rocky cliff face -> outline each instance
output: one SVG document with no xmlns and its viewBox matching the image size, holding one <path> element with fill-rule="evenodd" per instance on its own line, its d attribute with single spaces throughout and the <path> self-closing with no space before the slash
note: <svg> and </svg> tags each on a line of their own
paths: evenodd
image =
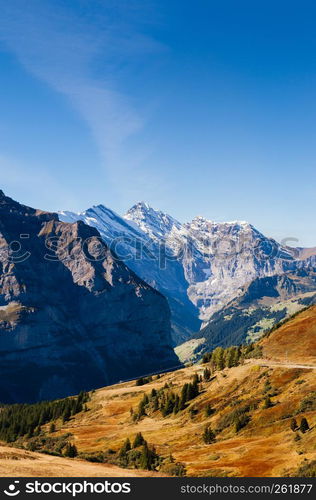
<svg viewBox="0 0 316 500">
<path fill-rule="evenodd" d="M 167 302 L 163 296 L 139 278 L 113 254 L 102 240 L 97 230 L 80 221 L 73 223 L 61 223 L 56 214 L 42 212 L 19 204 L 0 192 L 0 376 L 0 402 L 30 401 L 61 397 L 118 381 L 178 365 L 178 361 L 171 347 L 170 326 L 170 314 Z"/>
<path fill-rule="evenodd" d="M 173 338 L 176 345 L 191 337 L 192 332 L 199 330 L 201 324 L 206 325 L 213 314 L 221 309 L 240 293 L 243 287 L 257 278 L 276 275 L 302 268 L 311 266 L 315 258 L 303 249 L 290 249 L 265 236 L 250 224 L 242 221 L 224 222 L 219 223 L 200 217 L 194 218 L 191 222 L 182 224 L 171 216 L 153 208 L 143 202 L 135 204 L 122 218 L 102 205 L 90 209 L 80 214 L 62 212 L 59 217 L 66 221 L 80 219 L 99 229 L 105 241 L 110 245 L 116 242 L 127 265 L 143 279 L 164 294 L 168 299 L 172 315 Z M 139 253 L 138 241 L 144 242 L 145 251 Z"/>
</svg>

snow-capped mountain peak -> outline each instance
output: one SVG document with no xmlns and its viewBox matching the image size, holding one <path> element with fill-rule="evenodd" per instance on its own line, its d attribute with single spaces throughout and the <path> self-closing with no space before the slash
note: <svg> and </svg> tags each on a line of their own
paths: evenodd
<svg viewBox="0 0 316 500">
<path fill-rule="evenodd" d="M 105 241 L 133 271 L 145 281 L 164 294 L 168 299 L 171 310 L 173 329 L 173 337 L 176 342 L 182 341 L 199 328 L 201 321 L 208 321 L 212 314 L 223 307 L 239 293 L 241 287 L 255 279 L 294 270 L 302 266 L 302 260 L 295 259 L 295 253 L 259 232 L 256 228 L 246 221 L 216 222 L 197 215 L 191 222 L 182 224 L 167 213 L 154 209 L 146 202 L 139 202 L 129 209 L 127 213 L 122 217 L 103 205 L 95 206 L 80 214 L 61 212 L 60 219 L 69 223 L 79 219 L 97 228 Z"/>
<path fill-rule="evenodd" d="M 124 216 L 125 220 L 131 221 L 138 225 L 144 233 L 145 233 L 151 238 L 157 241 L 167 236 L 172 231 L 174 227 L 180 229 L 181 227 L 181 223 L 169 215 L 159 210 L 154 210 L 148 203 L 140 202 L 131 207 Z"/>
</svg>

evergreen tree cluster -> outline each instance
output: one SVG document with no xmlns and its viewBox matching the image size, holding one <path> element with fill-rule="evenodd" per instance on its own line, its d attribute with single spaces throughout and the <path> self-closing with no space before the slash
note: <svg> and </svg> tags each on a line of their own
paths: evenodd
<svg viewBox="0 0 316 500">
<path fill-rule="evenodd" d="M 260 345 L 255 344 L 248 344 L 250 345 L 237 346 L 233 346 L 225 348 L 221 347 L 218 347 L 212 351 L 204 354 L 202 361 L 204 363 L 209 363 L 213 371 L 214 370 L 222 370 L 225 368 L 229 368 L 240 365 L 244 359 L 261 357 L 262 354 Z"/>
<path fill-rule="evenodd" d="M 242 354 L 242 347 L 233 346 L 224 349 L 223 347 L 218 347 L 211 352 L 204 354 L 203 359 L 203 363 L 209 363 L 214 370 L 222 370 L 226 367 L 230 368 L 231 367 L 239 365 Z"/>
<path fill-rule="evenodd" d="M 175 393 L 167 384 L 159 390 L 153 389 L 149 395 L 145 394 L 140 402 L 136 411 L 131 408 L 131 415 L 133 420 L 136 421 L 140 420 L 145 415 L 160 411 L 163 417 L 165 417 L 171 414 L 175 414 L 184 409 L 185 409 L 187 403 L 199 395 L 199 378 L 196 374 L 193 378 L 192 383 L 187 383 L 182 386 L 180 395 Z"/>
<path fill-rule="evenodd" d="M 306 417 L 302 417 L 300 424 L 299 426 L 295 418 L 292 418 L 290 425 L 291 430 L 294 432 L 298 431 L 299 430 L 303 433 L 307 432 L 309 429 L 310 428 L 307 420 Z"/>
<path fill-rule="evenodd" d="M 161 457 L 157 454 L 155 448 L 149 446 L 147 442 L 144 438 L 140 432 L 135 437 L 132 445 L 128 437 L 119 451 L 118 455 L 119 465 L 123 467 L 135 468 L 139 469 L 150 470 L 156 470 L 162 461 Z"/>
<path fill-rule="evenodd" d="M 72 438 L 72 434 L 69 433 L 57 436 L 46 435 L 43 431 L 40 431 L 39 434 L 35 433 L 33 437 L 27 440 L 26 449 L 33 451 L 49 454 L 56 456 L 63 456 L 69 444 L 69 439 Z"/>
<path fill-rule="evenodd" d="M 69 443 L 65 446 L 64 456 L 70 458 L 75 458 L 78 454 L 77 448 L 76 445 Z"/>
<path fill-rule="evenodd" d="M 147 376 L 149 377 L 142 377 L 136 380 L 136 381 L 135 385 L 137 386 L 141 386 L 149 383 L 153 381 L 153 377 L 151 376 Z"/>
<path fill-rule="evenodd" d="M 14 442 L 20 437 L 25 436 L 29 438 L 39 434 L 41 426 L 55 421 L 61 417 L 64 423 L 69 420 L 71 416 L 81 412 L 84 408 L 84 404 L 88 401 L 89 397 L 88 392 L 82 392 L 76 397 L 53 401 L 49 401 L 32 404 L 24 404 L 4 405 L 0 406 L 0 439 L 7 442 Z M 55 427 L 51 426 L 49 431 L 54 432 Z"/>
<path fill-rule="evenodd" d="M 118 453 L 118 464 L 123 467 L 133 468 L 153 471 L 156 470 L 160 470 L 174 476 L 186 476 L 186 471 L 184 465 L 178 462 L 176 463 L 171 454 L 166 460 L 157 453 L 154 446 L 150 446 L 140 432 L 135 437 L 132 444 L 129 438 L 126 439 Z"/>
</svg>

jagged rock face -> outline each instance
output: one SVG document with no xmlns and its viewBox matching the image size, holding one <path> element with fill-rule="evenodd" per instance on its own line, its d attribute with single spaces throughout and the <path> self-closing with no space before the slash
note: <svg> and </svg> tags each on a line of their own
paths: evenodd
<svg viewBox="0 0 316 500">
<path fill-rule="evenodd" d="M 174 343 L 178 344 L 190 338 L 193 332 L 198 330 L 202 323 L 206 325 L 211 316 L 222 308 L 239 293 L 243 286 L 257 278 L 288 272 L 312 264 L 314 256 L 305 261 L 301 259 L 305 252 L 282 246 L 272 239 L 265 237 L 249 223 L 238 221 L 223 223 L 217 223 L 198 216 L 191 223 L 182 224 L 167 214 L 153 209 L 146 203 L 140 202 L 130 209 L 123 218 L 101 205 L 88 210 L 82 214 L 60 213 L 61 220 L 73 220 L 82 219 L 88 224 L 98 227 L 105 241 L 110 244 L 120 236 L 125 236 L 120 255 L 128 255 L 127 265 L 143 279 L 162 292 L 168 299 L 172 314 L 173 335 Z M 145 246 L 150 249 L 151 257 L 143 254 L 140 259 L 134 245 L 137 239 L 145 242 Z"/>
<path fill-rule="evenodd" d="M 180 363 L 171 348 L 170 323 L 170 312 L 167 302 L 163 296 L 139 278 L 111 252 L 96 230 L 80 221 L 71 224 L 60 222 L 56 214 L 46 213 L 23 206 L 0 193 L 0 339 L 0 402 L 32 401 L 60 397 L 152 372 L 172 367 Z"/>
<path fill-rule="evenodd" d="M 199 359 L 205 352 L 210 351 L 219 346 L 227 347 L 231 345 L 238 345 L 256 341 L 267 331 L 281 321 L 310 305 L 316 303 L 316 269 L 309 269 L 309 271 L 302 270 L 268 277 L 258 278 L 240 290 L 238 297 L 229 302 L 225 307 L 213 314 L 210 321 L 206 326 L 193 336 L 191 340 L 178 347 L 176 351 L 182 361 L 186 361 Z"/>
</svg>

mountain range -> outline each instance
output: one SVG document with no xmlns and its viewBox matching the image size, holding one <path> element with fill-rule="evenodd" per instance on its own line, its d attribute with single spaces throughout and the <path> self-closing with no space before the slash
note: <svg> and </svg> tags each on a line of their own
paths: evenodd
<svg viewBox="0 0 316 500">
<path fill-rule="evenodd" d="M 294 248 L 281 245 L 273 239 L 265 236 L 253 226 L 245 221 L 217 222 L 211 221 L 199 216 L 187 223 L 181 223 L 171 216 L 159 210 L 155 210 L 146 203 L 138 202 L 123 217 L 102 205 L 95 206 L 81 213 L 67 212 L 59 212 L 60 220 L 68 222 L 80 220 L 97 228 L 103 239 L 109 246 L 113 247 L 130 268 L 145 281 L 158 290 L 167 298 L 171 311 L 172 334 L 174 345 L 178 345 L 192 338 L 201 337 L 200 329 L 206 326 L 213 317 L 217 318 L 229 303 L 244 293 L 244 287 L 258 279 L 292 273 L 312 269 L 316 264 L 315 249 Z M 236 334 L 235 339 L 246 339 L 245 331 L 241 336 Z M 248 326 L 256 328 L 257 319 L 253 316 L 256 321 Z M 282 314 L 275 314 L 275 320 L 282 318 Z M 234 329 L 234 321 L 229 327 Z M 309 285 L 314 290 L 314 283 Z M 254 290 L 254 284 L 250 290 Z"/>
<path fill-rule="evenodd" d="M 228 346 L 254 342 L 276 324 L 316 301 L 316 264 L 315 249 L 289 248 L 264 235 L 246 221 L 212 222 L 200 216 L 187 223 L 181 223 L 169 215 L 142 202 L 135 204 L 123 217 L 102 205 L 93 207 L 80 214 L 69 212 L 52 213 L 28 207 L 13 200 L 0 191 L 0 351 L 1 355 L 0 402 L 23 402 L 62 397 L 93 388 L 182 366 L 182 362 L 198 360 L 207 351 L 219 346 Z"/>
</svg>

